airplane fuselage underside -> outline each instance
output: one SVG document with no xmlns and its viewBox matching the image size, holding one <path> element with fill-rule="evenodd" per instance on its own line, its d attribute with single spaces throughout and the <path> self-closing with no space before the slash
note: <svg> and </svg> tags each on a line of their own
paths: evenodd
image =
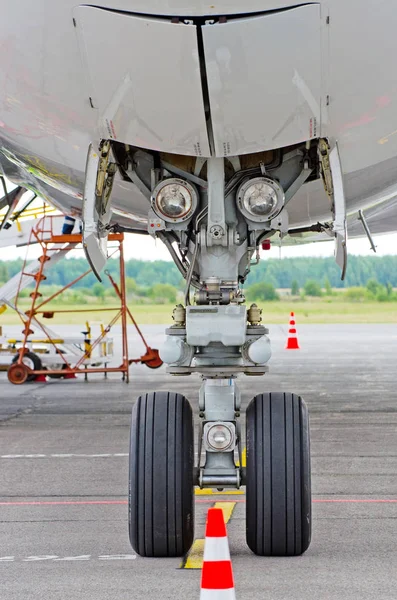
<svg viewBox="0 0 397 600">
<path fill-rule="evenodd" d="M 88 144 L 106 138 L 141 148 L 191 157 L 233 157 L 286 148 L 308 140 L 322 137 L 338 142 L 348 213 L 387 200 L 393 202 L 397 184 L 397 141 L 395 115 L 397 88 L 392 72 L 397 43 L 394 37 L 397 19 L 393 0 L 380 3 L 359 0 L 298 3 L 279 0 L 224 1 L 213 5 L 205 2 L 122 0 L 100 0 L 93 6 L 76 4 L 70 0 L 55 3 L 43 0 L 30 4 L 15 0 L 5 3 L 7 18 L 0 24 L 2 47 L 0 70 L 0 135 L 2 143 L 1 163 L 5 174 L 19 184 L 37 189 L 65 212 L 80 214 Z M 295 196 L 289 206 L 290 225 L 300 226 L 329 218 L 329 203 L 320 180 L 308 182 Z M 128 218 L 144 228 L 147 217 L 147 201 L 135 187 L 116 177 L 112 199 L 116 218 Z M 396 227 L 393 220 L 388 222 L 388 231 Z"/>
</svg>

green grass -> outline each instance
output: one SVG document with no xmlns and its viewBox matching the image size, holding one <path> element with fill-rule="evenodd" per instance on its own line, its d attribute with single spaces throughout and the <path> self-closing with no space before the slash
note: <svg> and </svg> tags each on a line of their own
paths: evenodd
<svg viewBox="0 0 397 600">
<path fill-rule="evenodd" d="M 397 323 L 397 302 L 347 302 L 340 298 L 325 298 L 318 299 L 308 299 L 304 301 L 292 298 L 286 298 L 278 302 L 257 303 L 263 308 L 263 323 L 288 324 L 290 311 L 295 311 L 298 324 L 311 323 Z M 60 313 L 52 319 L 43 319 L 43 323 L 51 327 L 58 324 L 84 325 L 85 321 L 101 321 L 107 324 L 115 313 L 109 311 L 93 312 L 87 312 L 88 305 L 78 305 L 74 306 L 57 304 L 53 310 L 64 310 L 77 309 L 85 312 L 67 313 Z M 172 312 L 174 305 L 131 305 L 129 307 L 138 324 L 172 324 Z M 7 311 L 0 315 L 0 326 L 13 325 L 21 323 L 16 313 L 7 308 Z M 109 301 L 105 305 L 95 304 L 95 308 L 118 305 Z M 20 307 L 29 306 L 24 303 Z"/>
<path fill-rule="evenodd" d="M 103 305 L 103 308 L 117 306 L 117 301 L 104 304 L 89 305 L 85 304 L 82 305 L 58 304 L 51 308 L 55 311 L 65 311 L 75 310 L 84 312 L 68 312 L 55 314 L 53 318 L 43 318 L 39 316 L 44 325 L 51 327 L 56 324 L 69 325 L 84 325 L 86 321 L 101 321 L 106 325 L 116 315 L 117 311 L 100 310 Z M 172 312 L 174 305 L 129 305 L 129 308 L 138 324 L 165 324 L 172 321 Z M 0 315 L 0 326 L 13 325 L 17 324 L 21 322 L 16 312 L 8 308 L 5 312 Z M 26 311 L 29 306 L 25 303 L 20 303 L 19 308 Z M 99 311 L 92 312 L 88 310 L 90 308 L 100 309 Z M 45 306 L 46 310 L 50 312 L 51 306 Z"/>
<path fill-rule="evenodd" d="M 381 323 L 397 323 L 397 303 L 392 303 L 370 302 L 360 303 L 337 301 L 315 300 L 299 301 L 288 301 L 269 303 L 263 307 L 263 318 L 264 322 L 273 323 L 284 323 L 288 322 L 289 311 L 294 311 L 296 316 L 297 322 L 301 324 L 308 323 Z"/>
</svg>

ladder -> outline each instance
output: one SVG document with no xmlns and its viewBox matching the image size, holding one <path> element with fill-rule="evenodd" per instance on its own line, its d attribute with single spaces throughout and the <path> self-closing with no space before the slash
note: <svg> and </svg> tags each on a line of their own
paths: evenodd
<svg viewBox="0 0 397 600">
<path fill-rule="evenodd" d="M 32 262 L 14 276 L 0 288 L 0 314 L 2 305 L 3 305 L 11 301 L 16 297 L 18 292 L 26 288 L 33 280 L 33 276 L 39 272 L 41 265 L 40 259 L 39 259 Z M 57 246 L 48 250 L 48 257 L 50 258 L 44 266 L 44 274 L 70 251 L 75 248 L 77 244 L 65 244 L 61 247 Z"/>
<path fill-rule="evenodd" d="M 15 275 L 0 288 L 0 316 L 8 307 L 18 313 L 23 323 L 31 322 L 37 329 L 43 331 L 48 338 L 56 339 L 60 337 L 57 333 L 41 323 L 33 316 L 31 317 L 17 306 L 15 300 L 21 291 L 27 287 L 35 281 L 35 276 L 43 278 L 48 270 L 63 258 L 78 245 L 77 241 L 64 241 L 57 235 L 62 229 L 62 219 L 45 216 L 30 230 L 29 236 L 26 242 L 29 247 L 32 243 L 39 243 L 43 249 L 43 255 L 38 259 L 24 265 L 21 271 Z M 76 346 L 68 344 L 63 346 L 67 351 L 73 354 L 79 355 L 80 351 Z"/>
</svg>

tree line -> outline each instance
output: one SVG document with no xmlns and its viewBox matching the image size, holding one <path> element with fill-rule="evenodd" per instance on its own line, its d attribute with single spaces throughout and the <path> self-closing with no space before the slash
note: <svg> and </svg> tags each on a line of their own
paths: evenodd
<svg viewBox="0 0 397 600">
<path fill-rule="evenodd" d="M 368 281 L 372 279 L 384 286 L 397 287 L 397 256 L 350 256 L 346 278 L 343 283 L 340 279 L 340 271 L 333 258 L 305 257 L 263 260 L 251 269 L 245 288 L 264 281 L 271 284 L 276 288 L 290 289 L 294 281 L 302 289 L 308 280 L 316 281 L 323 287 L 327 281 L 332 288 L 366 287 Z M 134 280 L 139 287 L 149 288 L 156 284 L 169 284 L 178 289 L 183 289 L 184 282 L 179 272 L 173 263 L 168 261 L 147 261 L 131 259 L 125 263 L 126 276 Z M 71 258 L 60 261 L 48 270 L 46 284 L 60 286 L 65 285 L 89 269 L 85 258 Z M 6 281 L 21 270 L 23 262 L 20 258 L 16 260 L 0 260 L 0 283 Z M 89 274 L 74 287 L 92 287 L 97 281 L 93 274 Z M 110 259 L 105 267 L 117 278 L 118 270 L 118 260 Z M 104 277 L 105 288 L 110 286 L 109 281 Z"/>
</svg>

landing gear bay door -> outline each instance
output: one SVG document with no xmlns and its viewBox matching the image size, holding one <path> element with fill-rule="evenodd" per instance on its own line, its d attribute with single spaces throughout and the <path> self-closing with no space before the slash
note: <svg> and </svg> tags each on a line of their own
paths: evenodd
<svg viewBox="0 0 397 600">
<path fill-rule="evenodd" d="M 195 156 L 209 156 L 209 146 L 201 81 L 197 27 L 189 21 L 177 19 L 161 19 L 87 6 L 77 6 L 73 12 L 80 50 L 87 75 L 87 98 L 97 115 L 98 138 L 118 141 L 134 146 L 179 154 Z"/>
<path fill-rule="evenodd" d="M 302 6 L 265 13 L 259 15 L 215 21 L 207 24 L 202 28 L 215 151 L 217 156 L 237 155 L 284 147 L 318 137 L 322 126 L 321 120 L 323 103 L 321 66 L 322 56 L 322 25 L 327 22 L 321 18 L 320 4 L 307 4 Z"/>
<path fill-rule="evenodd" d="M 110 162 L 111 148 L 109 142 L 102 142 L 97 150 L 94 145 L 90 144 L 87 156 L 83 204 L 83 246 L 88 261 L 96 277 L 101 281 L 100 272 L 107 262 L 107 242 L 112 212 L 110 199 L 116 168 L 115 163 Z"/>
</svg>

